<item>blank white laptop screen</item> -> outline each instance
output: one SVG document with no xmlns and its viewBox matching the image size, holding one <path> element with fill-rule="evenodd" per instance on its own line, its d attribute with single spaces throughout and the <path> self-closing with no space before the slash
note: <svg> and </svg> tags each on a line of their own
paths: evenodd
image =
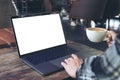
<svg viewBox="0 0 120 80">
<path fill-rule="evenodd" d="M 66 43 L 63 31 L 61 22 L 59 14 L 51 14 L 47 15 L 43 15 L 28 17 L 16 18 L 12 18 L 12 20 L 15 32 L 18 45 L 20 53 L 20 55 L 28 54 L 29 53 L 40 50 L 46 49 L 52 47 L 54 47 L 60 45 L 66 44 Z"/>
</svg>

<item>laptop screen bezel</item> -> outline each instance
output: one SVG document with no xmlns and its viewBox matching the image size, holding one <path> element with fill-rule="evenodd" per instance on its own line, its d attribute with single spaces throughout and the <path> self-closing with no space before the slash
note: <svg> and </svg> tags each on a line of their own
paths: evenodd
<svg viewBox="0 0 120 80">
<path fill-rule="evenodd" d="M 15 41 L 18 52 L 19 56 L 20 57 L 28 55 L 33 55 L 30 53 L 31 54 L 27 53 L 29 54 L 25 54 L 21 55 L 20 53 L 19 46 L 18 44 L 16 35 L 13 22 L 12 23 L 12 19 L 19 18 L 23 18 L 23 16 L 21 17 L 22 16 L 15 16 L 11 17 L 12 28 L 14 33 Z M 48 48 L 42 50 L 44 50 L 56 47 L 61 46 L 66 46 L 67 44 L 67 42 L 65 38 L 65 33 L 64 33 L 62 21 L 61 21 L 62 29 L 64 34 L 65 44 L 55 46 Z M 40 16 L 41 14 L 37 14 L 37 15 L 28 16 L 24 16 L 25 17 Z M 43 14 L 42 15 L 49 15 L 50 13 L 46 14 L 47 13 Z M 58 13 L 51 13 L 52 14 L 59 14 L 59 16 L 61 15 Z M 62 20 L 61 17 L 60 18 L 60 20 Z M 34 51 L 37 52 L 39 51 Z M 33 53 L 33 52 L 32 51 L 32 53 Z"/>
</svg>

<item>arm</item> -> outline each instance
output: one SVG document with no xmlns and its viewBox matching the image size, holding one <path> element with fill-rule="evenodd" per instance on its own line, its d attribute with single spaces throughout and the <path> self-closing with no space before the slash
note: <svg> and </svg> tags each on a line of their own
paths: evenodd
<svg viewBox="0 0 120 80">
<path fill-rule="evenodd" d="M 118 79 L 119 77 L 119 73 L 120 57 L 120 33 L 115 40 L 116 41 L 112 44 L 111 45 L 105 52 L 104 54 L 98 56 L 94 56 L 93 58 L 93 56 L 89 58 L 85 59 L 84 64 L 82 64 L 82 67 L 77 70 L 77 79 L 80 80 L 86 80 L 84 79 L 89 80 L 93 79 L 91 80 L 101 79 L 103 78 L 105 80 L 120 80 Z"/>
<path fill-rule="evenodd" d="M 104 80 L 115 80 L 115 78 L 119 76 L 119 72 L 120 58 L 120 33 L 115 40 L 116 41 L 112 44 L 111 45 L 105 52 L 104 54 L 96 56 L 92 56 L 88 58 L 86 58 L 83 62 L 80 58 L 80 61 L 77 56 L 75 58 L 75 55 L 70 58 L 66 59 L 65 60 L 65 61 L 61 63 L 62 65 L 70 76 L 76 78 L 78 79 L 76 80 L 94 80 L 104 78 Z M 115 73 L 113 72 L 117 72 L 118 75 L 114 74 L 116 75 L 112 75 Z"/>
</svg>

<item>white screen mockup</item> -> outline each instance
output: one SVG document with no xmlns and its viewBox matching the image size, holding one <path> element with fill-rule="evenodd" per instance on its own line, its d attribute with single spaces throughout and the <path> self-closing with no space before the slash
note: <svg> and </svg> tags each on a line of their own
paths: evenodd
<svg viewBox="0 0 120 80">
<path fill-rule="evenodd" d="M 43 15 L 37 16 L 28 17 L 16 18 L 12 18 L 12 20 L 15 32 L 18 45 L 20 54 L 21 55 L 27 54 L 32 52 L 41 50 L 60 45 L 66 44 L 65 37 L 63 31 L 61 22 L 59 14 L 51 14 L 47 15 Z"/>
</svg>

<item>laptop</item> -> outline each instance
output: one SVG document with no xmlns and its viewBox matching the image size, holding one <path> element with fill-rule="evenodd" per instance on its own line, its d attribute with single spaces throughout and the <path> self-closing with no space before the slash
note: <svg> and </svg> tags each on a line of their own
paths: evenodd
<svg viewBox="0 0 120 80">
<path fill-rule="evenodd" d="M 61 65 L 61 61 L 64 61 L 64 59 L 70 57 L 71 53 L 78 51 L 76 50 L 75 50 L 70 47 L 66 44 L 66 42 L 65 38 L 61 21 L 60 15 L 57 13 L 55 14 L 40 15 L 25 17 L 16 17 L 18 18 L 13 17 L 11 18 L 13 30 L 14 32 L 16 43 L 18 49 L 18 53 L 21 60 L 31 67 L 37 71 L 41 74 L 43 75 L 47 75 L 52 73 L 63 69 L 63 67 Z"/>
</svg>

